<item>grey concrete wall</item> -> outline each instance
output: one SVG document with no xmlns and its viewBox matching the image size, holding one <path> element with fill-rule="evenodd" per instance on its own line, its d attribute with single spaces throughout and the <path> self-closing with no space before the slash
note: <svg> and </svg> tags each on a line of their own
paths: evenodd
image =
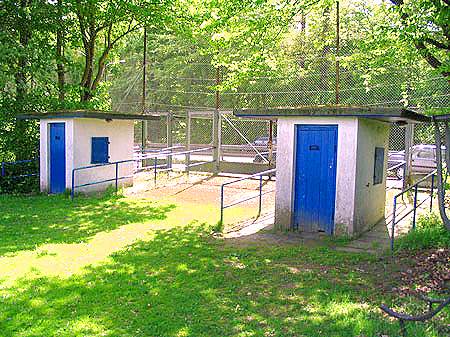
<svg viewBox="0 0 450 337">
<path fill-rule="evenodd" d="M 357 155 L 360 160 L 357 161 L 355 218 L 355 232 L 360 233 L 368 229 L 384 218 L 385 214 L 386 190 L 386 178 L 387 160 L 389 137 L 390 124 L 382 122 L 361 118 L 358 122 L 358 136 Z M 385 149 L 384 170 L 383 182 L 374 186 L 373 181 L 375 153 L 375 147 L 382 147 Z"/>
<path fill-rule="evenodd" d="M 337 171 L 336 186 L 335 217 L 335 226 L 337 234 L 348 233 L 352 233 L 354 229 L 355 183 L 358 123 L 357 118 L 351 117 L 336 118 L 330 117 L 317 118 L 305 117 L 300 117 L 296 118 L 279 118 L 277 126 L 277 184 L 276 199 L 275 226 L 279 229 L 289 230 L 291 227 L 291 215 L 293 211 L 294 185 L 295 159 L 295 125 L 307 124 L 310 125 L 338 125 Z"/>
</svg>

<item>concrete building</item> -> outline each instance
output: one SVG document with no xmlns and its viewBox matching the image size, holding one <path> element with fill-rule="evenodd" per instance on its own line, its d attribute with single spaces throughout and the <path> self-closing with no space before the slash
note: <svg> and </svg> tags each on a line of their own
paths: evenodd
<svg viewBox="0 0 450 337">
<path fill-rule="evenodd" d="M 388 146 L 390 125 L 394 122 L 403 124 L 427 121 L 428 117 L 409 110 L 397 108 L 378 108 L 337 106 L 331 107 L 319 107 L 285 108 L 260 110 L 244 109 L 235 112 L 236 116 L 244 117 L 277 119 L 276 190 L 275 225 L 278 229 L 312 232 L 325 232 L 331 235 L 356 235 L 363 232 L 385 218 L 385 195 Z"/>
<path fill-rule="evenodd" d="M 72 178 L 74 178 L 74 186 L 81 186 L 75 190 L 81 192 L 88 192 L 105 190 L 109 185 L 115 185 L 116 169 L 116 164 L 110 164 L 120 161 L 126 161 L 117 165 L 120 185 L 132 184 L 132 175 L 135 164 L 131 161 L 133 157 L 134 135 L 134 124 L 136 120 L 150 119 L 150 116 L 124 114 L 108 112 L 90 111 L 63 111 L 61 112 L 25 115 L 20 118 L 40 119 L 40 188 L 42 192 L 55 193 L 61 193 L 72 188 Z M 79 168 L 96 165 L 95 167 L 78 170 Z M 110 180 L 102 183 L 96 183 L 105 180 Z"/>
</svg>

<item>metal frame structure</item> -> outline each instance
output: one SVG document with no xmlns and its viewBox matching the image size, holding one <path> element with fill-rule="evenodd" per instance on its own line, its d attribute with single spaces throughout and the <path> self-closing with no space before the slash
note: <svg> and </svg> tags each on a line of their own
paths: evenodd
<svg viewBox="0 0 450 337">
<path fill-rule="evenodd" d="M 220 212 L 220 223 L 223 224 L 224 214 L 224 210 L 231 207 L 244 202 L 257 198 L 259 199 L 258 217 L 261 213 L 262 209 L 262 196 L 266 194 L 271 193 L 275 191 L 275 189 L 268 191 L 262 192 L 263 182 L 263 176 L 268 176 L 269 178 L 273 176 L 273 173 L 276 173 L 276 169 L 271 169 L 251 175 L 250 176 L 237 179 L 230 182 L 225 183 L 221 185 L 220 198 L 221 199 L 220 206 L 221 207 Z M 224 204 L 224 188 L 232 184 L 247 180 L 251 180 L 259 176 L 259 191 L 258 195 L 239 200 L 231 203 L 227 205 Z"/>
</svg>

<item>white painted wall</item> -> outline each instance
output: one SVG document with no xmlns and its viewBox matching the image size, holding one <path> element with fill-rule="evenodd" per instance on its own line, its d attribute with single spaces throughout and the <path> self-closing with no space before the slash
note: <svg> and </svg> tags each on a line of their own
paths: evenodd
<svg viewBox="0 0 450 337">
<path fill-rule="evenodd" d="M 385 214 L 386 190 L 386 176 L 388 148 L 390 124 L 383 122 L 361 118 L 358 122 L 358 136 L 357 155 L 359 159 L 357 162 L 355 218 L 354 224 L 356 232 L 360 233 L 368 229 L 384 218 Z M 381 147 L 385 149 L 384 170 L 383 182 L 374 186 L 373 181 L 375 154 L 375 147 Z"/>
<path fill-rule="evenodd" d="M 64 122 L 66 126 L 66 188 L 70 189 L 72 184 L 72 169 L 91 165 L 91 137 L 109 137 L 110 144 L 109 147 L 110 162 L 133 159 L 134 131 L 134 122 L 131 120 L 114 120 L 108 122 L 100 119 L 78 118 L 70 118 L 66 119 L 45 119 L 40 121 L 40 181 L 41 191 L 48 191 L 49 187 L 49 123 Z M 100 180 L 113 179 L 115 176 L 115 169 L 114 165 L 107 166 L 76 172 L 75 183 L 77 185 L 88 183 Z M 111 182 L 85 187 L 75 190 L 78 192 L 87 192 L 103 190 L 110 185 L 114 185 L 114 181 Z M 133 163 L 125 163 L 119 165 L 119 176 L 124 176 L 131 175 L 133 171 Z M 120 185 L 128 184 L 132 183 L 132 179 L 120 180 Z"/>
<path fill-rule="evenodd" d="M 130 120 L 113 120 L 108 122 L 104 120 L 96 119 L 78 118 L 74 120 L 74 167 L 76 168 L 91 165 L 91 137 L 109 137 L 109 162 L 133 159 L 134 133 L 134 122 Z M 107 179 L 113 179 L 115 176 L 115 165 L 108 165 L 108 166 L 85 170 L 76 172 L 75 180 L 75 184 L 79 185 Z M 77 192 L 87 192 L 103 190 L 110 185 L 115 185 L 114 181 L 110 182 L 76 189 Z M 119 165 L 119 177 L 131 175 L 133 171 L 133 163 L 124 163 Z M 129 184 L 133 179 L 120 180 L 120 185 Z"/>
<path fill-rule="evenodd" d="M 276 200 L 275 223 L 278 228 L 289 230 L 291 227 L 291 215 L 293 211 L 294 186 L 295 140 L 295 126 L 304 124 L 311 125 L 338 125 L 338 131 L 337 164 L 336 185 L 335 218 L 336 230 L 340 229 L 339 223 L 347 227 L 349 232 L 353 231 L 354 208 L 355 202 L 355 185 L 357 140 L 358 120 L 354 117 L 344 117 L 340 118 L 326 117 L 297 117 L 293 118 L 287 117 L 280 117 L 277 123 L 277 177 Z"/>
</svg>

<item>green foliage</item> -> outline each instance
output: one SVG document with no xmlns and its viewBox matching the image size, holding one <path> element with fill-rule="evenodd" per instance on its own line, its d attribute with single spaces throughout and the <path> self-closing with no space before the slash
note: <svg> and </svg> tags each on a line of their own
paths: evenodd
<svg viewBox="0 0 450 337">
<path fill-rule="evenodd" d="M 418 250 L 423 249 L 450 248 L 450 232 L 446 229 L 438 215 L 434 213 L 422 216 L 417 221 L 416 229 L 401 237 L 396 242 L 396 247 L 400 250 Z"/>
</svg>

